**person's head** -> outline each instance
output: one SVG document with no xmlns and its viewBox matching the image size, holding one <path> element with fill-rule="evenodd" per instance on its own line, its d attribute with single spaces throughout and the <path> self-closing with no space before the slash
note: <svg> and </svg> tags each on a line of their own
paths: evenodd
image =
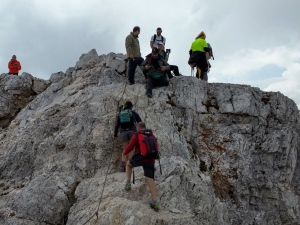
<svg viewBox="0 0 300 225">
<path fill-rule="evenodd" d="M 16 55 L 13 55 L 12 57 L 12 61 L 16 61 Z"/>
<path fill-rule="evenodd" d="M 206 39 L 206 35 L 203 30 L 202 32 L 201 30 L 200 34 L 196 37 L 196 39 L 201 38 L 205 40 Z"/>
<path fill-rule="evenodd" d="M 125 105 L 124 106 L 125 109 L 132 109 L 133 107 L 133 105 L 131 101 L 126 101 Z"/>
<path fill-rule="evenodd" d="M 162 32 L 162 30 L 159 26 L 156 31 L 157 35 L 160 36 Z"/>
<path fill-rule="evenodd" d="M 154 47 L 152 50 L 152 58 L 157 58 L 158 56 L 159 51 L 158 48 Z"/>
<path fill-rule="evenodd" d="M 146 124 L 143 122 L 139 122 L 137 125 L 137 129 L 138 131 L 143 130 L 147 129 L 146 128 Z"/>
<path fill-rule="evenodd" d="M 157 48 L 159 51 L 163 51 L 164 50 L 164 46 L 162 42 L 160 41 L 158 41 L 157 44 Z"/>
<path fill-rule="evenodd" d="M 133 29 L 133 34 L 137 37 L 140 33 L 140 27 L 139 26 L 135 26 Z"/>
</svg>

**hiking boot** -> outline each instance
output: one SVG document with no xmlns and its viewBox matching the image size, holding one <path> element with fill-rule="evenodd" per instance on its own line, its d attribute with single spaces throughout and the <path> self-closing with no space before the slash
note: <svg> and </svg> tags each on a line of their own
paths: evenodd
<svg viewBox="0 0 300 225">
<path fill-rule="evenodd" d="M 148 93 L 146 93 L 147 97 L 152 98 L 152 94 Z"/>
<path fill-rule="evenodd" d="M 131 189 L 131 183 L 126 183 L 125 188 L 123 188 L 127 191 L 130 191 Z"/>
<path fill-rule="evenodd" d="M 155 211 L 159 211 L 159 206 L 157 202 L 156 204 L 150 203 L 150 207 L 154 209 Z"/>
</svg>

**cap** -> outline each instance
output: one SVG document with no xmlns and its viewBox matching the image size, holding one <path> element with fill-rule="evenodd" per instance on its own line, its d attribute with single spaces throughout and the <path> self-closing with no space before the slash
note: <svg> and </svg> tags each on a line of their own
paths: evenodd
<svg viewBox="0 0 300 225">
<path fill-rule="evenodd" d="M 156 55 L 159 51 L 155 46 L 152 50 L 152 53 L 156 53 Z"/>
</svg>

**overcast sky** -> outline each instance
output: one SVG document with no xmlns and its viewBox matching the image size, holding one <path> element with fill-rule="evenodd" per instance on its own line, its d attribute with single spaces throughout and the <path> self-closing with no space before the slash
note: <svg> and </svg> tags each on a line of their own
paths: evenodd
<svg viewBox="0 0 300 225">
<path fill-rule="evenodd" d="M 209 82 L 219 82 L 245 84 L 261 88 L 266 91 L 279 91 L 293 99 L 300 106 L 300 0 L 213 0 L 209 1 L 201 0 L 154 0 L 150 1 L 138 0 L 38 0 L 0 0 L 0 74 L 8 71 L 7 65 L 12 55 L 16 54 L 22 65 L 22 72 L 27 72 L 36 77 L 48 79 L 53 72 L 64 71 L 73 66 L 82 54 L 86 53 L 92 49 L 96 49 L 99 55 L 111 52 L 120 53 L 125 53 L 124 41 L 134 26 L 138 25 L 142 28 L 139 38 L 143 57 L 150 52 L 150 38 L 155 32 L 157 27 L 161 27 L 163 31 L 162 35 L 167 39 L 165 48 L 172 48 L 169 63 L 179 66 L 179 71 L 185 75 L 190 75 L 190 68 L 187 63 L 190 46 L 195 37 L 203 30 L 207 36 L 207 40 L 212 46 L 215 57 L 209 76 Z"/>
</svg>

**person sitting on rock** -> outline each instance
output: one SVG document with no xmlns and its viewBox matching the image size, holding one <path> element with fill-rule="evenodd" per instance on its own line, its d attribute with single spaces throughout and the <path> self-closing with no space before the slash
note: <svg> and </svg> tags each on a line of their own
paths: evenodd
<svg viewBox="0 0 300 225">
<path fill-rule="evenodd" d="M 150 98 L 152 98 L 152 91 L 153 87 L 162 86 L 167 86 L 169 85 L 169 81 L 166 77 L 165 70 L 169 71 L 170 67 L 168 63 L 159 55 L 159 51 L 157 48 L 153 48 L 151 54 L 147 55 L 145 61 L 141 64 L 141 68 L 144 72 L 146 69 L 147 73 L 146 91 L 146 95 Z"/>
<path fill-rule="evenodd" d="M 16 59 L 16 55 L 13 55 L 11 60 L 10 60 L 8 64 L 9 72 L 8 74 L 18 75 L 18 74 L 21 69 L 21 65 L 19 61 L 17 60 Z"/>
<path fill-rule="evenodd" d="M 135 123 L 141 122 L 141 118 L 140 118 L 139 114 L 132 110 L 133 106 L 132 102 L 128 100 L 125 104 L 124 108 L 119 114 L 116 119 L 115 127 L 114 132 L 114 139 L 115 137 L 116 139 L 119 128 L 120 128 L 120 138 L 123 144 L 123 148 L 126 148 L 129 142 L 133 135 L 137 132 L 136 128 Z M 127 159 L 122 157 L 122 161 L 120 166 L 120 170 L 124 172 L 125 172 L 126 160 Z M 129 153 L 129 158 L 131 158 L 133 154 L 133 151 L 130 155 Z"/>
<path fill-rule="evenodd" d="M 164 45 L 160 40 L 157 44 L 160 56 L 167 62 L 168 62 L 169 54 L 171 53 L 167 53 L 164 49 Z M 172 70 L 175 75 L 176 76 L 180 76 L 181 74 L 179 72 L 178 66 L 174 65 L 170 65 L 170 71 L 166 71 L 167 75 L 168 75 L 169 79 L 173 78 L 173 76 L 171 72 Z"/>
<path fill-rule="evenodd" d="M 202 31 L 196 38 L 193 42 L 190 49 L 189 54 L 190 52 L 190 57 L 188 62 L 191 66 L 192 67 L 197 67 L 197 70 L 196 77 L 199 79 L 208 81 L 207 80 L 207 73 L 208 69 L 207 54 L 205 54 L 209 51 L 207 43 L 205 40 L 206 38 L 206 34 Z M 205 76 L 206 74 L 206 78 Z"/>
<path fill-rule="evenodd" d="M 143 154 L 143 149 L 141 145 L 143 142 L 144 135 L 147 131 L 149 135 L 155 139 L 155 143 L 156 147 L 158 147 L 156 139 L 151 130 L 147 130 L 145 123 L 141 122 L 137 124 L 138 133 L 133 136 L 128 146 L 124 149 L 123 153 L 124 157 L 128 154 L 135 148 L 135 153 L 131 159 L 127 161 L 126 168 L 126 175 L 127 181 L 125 187 L 126 192 L 131 190 L 131 179 L 132 167 L 138 167 L 142 166 L 144 171 L 144 175 L 147 183 L 150 189 L 151 194 L 152 198 L 150 205 L 155 211 L 159 211 L 159 206 L 157 200 L 157 191 L 156 186 L 154 181 L 155 165 L 155 158 L 146 158 Z"/>
</svg>

